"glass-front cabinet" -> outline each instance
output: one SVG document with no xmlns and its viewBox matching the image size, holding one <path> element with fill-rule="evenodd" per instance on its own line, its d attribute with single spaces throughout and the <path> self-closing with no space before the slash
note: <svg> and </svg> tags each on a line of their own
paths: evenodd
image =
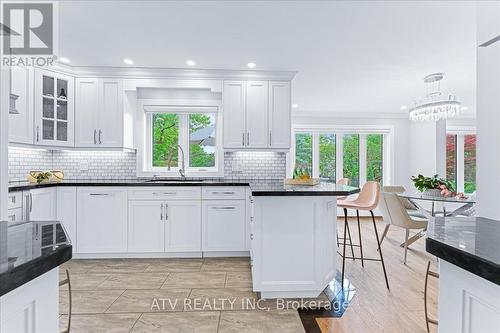
<svg viewBox="0 0 500 333">
<path fill-rule="evenodd" d="M 74 78 L 70 76 L 54 72 L 39 69 L 36 73 L 35 78 L 35 129 L 34 138 L 35 144 L 43 145 L 74 146 Z"/>
</svg>

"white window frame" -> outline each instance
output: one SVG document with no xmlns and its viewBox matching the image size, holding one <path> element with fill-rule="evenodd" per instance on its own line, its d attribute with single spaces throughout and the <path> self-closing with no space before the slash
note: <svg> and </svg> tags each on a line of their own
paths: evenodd
<svg viewBox="0 0 500 333">
<path fill-rule="evenodd" d="M 179 169 L 181 168 L 182 158 L 182 153 L 178 149 L 178 157 L 179 165 L 176 167 L 171 167 L 169 171 L 167 167 L 152 167 L 152 117 L 153 113 L 174 113 L 179 115 L 179 145 L 183 148 L 185 156 L 185 172 L 186 177 L 208 178 L 213 177 L 220 177 L 224 176 L 224 159 L 222 137 L 222 120 L 221 103 L 211 100 L 142 100 L 138 102 L 136 137 L 138 138 L 137 147 L 137 168 L 136 173 L 138 177 L 153 177 L 176 178 L 180 177 Z M 205 168 L 189 167 L 189 114 L 195 114 L 197 113 L 205 113 L 216 114 L 216 135 L 215 166 Z"/>
<path fill-rule="evenodd" d="M 393 153 L 394 141 L 393 137 L 394 129 L 393 125 L 381 126 L 375 126 L 367 125 L 363 126 L 357 125 L 292 125 L 292 143 L 290 151 L 287 157 L 287 176 L 292 178 L 295 161 L 295 133 L 308 133 L 312 134 L 312 140 L 313 150 L 312 154 L 313 168 L 313 178 L 319 178 L 319 134 L 336 134 L 336 180 L 343 178 L 343 134 L 359 134 L 359 149 L 360 153 L 359 160 L 360 166 L 359 183 L 360 187 L 366 183 L 367 172 L 366 139 L 367 134 L 383 134 L 383 179 L 384 185 L 391 185 L 393 177 Z"/>
<path fill-rule="evenodd" d="M 446 131 L 446 135 L 456 135 L 456 174 L 457 178 L 456 180 L 457 192 L 464 192 L 465 188 L 465 158 L 464 135 L 476 135 L 476 128 L 472 126 L 449 126 Z M 476 137 L 476 144 L 477 142 L 477 135 Z M 477 145 L 476 148 L 477 151 Z"/>
</svg>

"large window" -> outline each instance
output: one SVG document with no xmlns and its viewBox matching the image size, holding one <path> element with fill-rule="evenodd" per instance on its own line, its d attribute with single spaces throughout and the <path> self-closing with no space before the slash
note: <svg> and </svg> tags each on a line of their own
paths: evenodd
<svg viewBox="0 0 500 333">
<path fill-rule="evenodd" d="M 146 159 L 147 163 L 147 171 L 153 172 L 161 176 L 180 176 L 179 170 L 182 166 L 183 158 L 186 174 L 201 176 L 205 173 L 220 173 L 218 159 L 221 145 L 220 140 L 217 136 L 217 113 L 191 113 L 151 112 L 146 115 L 147 123 L 147 136 L 149 136 Z"/>
<path fill-rule="evenodd" d="M 320 129 L 295 129 L 295 137 L 294 158 L 289 160 L 292 164 L 289 168 L 289 174 L 293 173 L 293 168 L 311 168 L 313 177 L 320 178 L 324 181 L 333 182 L 341 178 L 348 178 L 351 186 L 361 186 L 367 181 L 375 181 L 383 183 L 389 173 L 388 168 L 389 163 L 384 163 L 387 147 L 386 137 L 391 133 L 371 133 L 367 131 L 357 132 L 344 130 L 336 132 Z"/>
<path fill-rule="evenodd" d="M 476 191 L 476 135 L 462 131 L 447 133 L 446 148 L 446 178 L 452 182 L 458 192 L 473 193 Z"/>
</svg>

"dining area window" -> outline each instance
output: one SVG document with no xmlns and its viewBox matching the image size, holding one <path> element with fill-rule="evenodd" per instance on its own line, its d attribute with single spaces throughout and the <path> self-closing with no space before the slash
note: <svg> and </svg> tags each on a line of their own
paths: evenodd
<svg viewBox="0 0 500 333">
<path fill-rule="evenodd" d="M 457 192 L 461 192 L 471 194 L 476 191 L 476 135 L 471 131 L 452 130 L 447 133 L 446 142 L 446 178 L 454 185 Z"/>
</svg>

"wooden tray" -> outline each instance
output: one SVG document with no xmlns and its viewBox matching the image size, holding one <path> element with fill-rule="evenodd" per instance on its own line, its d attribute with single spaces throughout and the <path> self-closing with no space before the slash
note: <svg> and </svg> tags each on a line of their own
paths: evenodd
<svg viewBox="0 0 500 333">
<path fill-rule="evenodd" d="M 287 178 L 284 180 L 284 184 L 287 185 L 297 185 L 312 186 L 316 185 L 320 183 L 320 179 L 319 178 L 299 179 Z"/>
</svg>

